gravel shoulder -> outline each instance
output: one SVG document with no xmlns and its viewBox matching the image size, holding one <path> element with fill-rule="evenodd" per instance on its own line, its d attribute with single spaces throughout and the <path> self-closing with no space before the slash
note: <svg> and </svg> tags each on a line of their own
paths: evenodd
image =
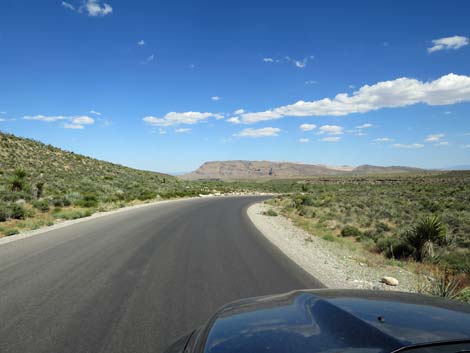
<svg viewBox="0 0 470 353">
<path fill-rule="evenodd" d="M 291 220 L 280 215 L 275 217 L 263 215 L 263 212 L 274 207 L 257 202 L 248 208 L 247 213 L 251 220 L 264 236 L 306 271 L 330 288 L 370 289 L 403 291 L 412 292 L 416 291 L 417 275 L 401 267 L 382 264 L 376 265 L 366 259 L 368 255 L 359 250 L 352 250 L 337 243 L 328 241 L 310 234 L 294 225 Z M 380 281 L 385 276 L 395 277 L 399 282 L 398 286 L 388 286 Z"/>
</svg>

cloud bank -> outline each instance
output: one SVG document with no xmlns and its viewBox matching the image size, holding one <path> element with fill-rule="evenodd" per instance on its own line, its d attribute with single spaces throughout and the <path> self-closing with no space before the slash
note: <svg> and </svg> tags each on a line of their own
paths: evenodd
<svg viewBox="0 0 470 353">
<path fill-rule="evenodd" d="M 426 82 L 404 77 L 389 81 L 379 82 L 373 85 L 365 85 L 351 95 L 344 93 L 337 94 L 333 99 L 329 98 L 313 101 L 299 101 L 290 105 L 282 106 L 265 111 L 240 114 L 241 123 L 249 124 L 289 117 L 326 116 L 343 116 L 355 113 L 364 113 L 385 108 L 394 108 L 403 107 L 420 103 L 430 105 L 448 105 L 466 101 L 470 101 L 470 76 L 460 75 L 451 73 L 432 81 Z"/>
</svg>

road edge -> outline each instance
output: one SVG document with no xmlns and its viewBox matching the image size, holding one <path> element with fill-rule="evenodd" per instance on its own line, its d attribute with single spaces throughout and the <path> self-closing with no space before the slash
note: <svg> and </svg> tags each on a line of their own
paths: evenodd
<svg viewBox="0 0 470 353">
<path fill-rule="evenodd" d="M 124 207 L 108 211 L 98 212 L 92 214 L 92 215 L 72 220 L 67 220 L 61 221 L 50 226 L 43 227 L 33 230 L 24 231 L 14 235 L 1 237 L 0 240 L 0 246 L 16 241 L 24 239 L 54 230 L 70 226 L 76 224 L 93 220 L 99 218 L 126 212 L 137 209 L 153 206 L 196 199 L 201 199 L 198 197 L 186 197 L 177 199 L 153 201 L 146 203 Z M 204 196 L 207 198 L 216 196 Z"/>
</svg>

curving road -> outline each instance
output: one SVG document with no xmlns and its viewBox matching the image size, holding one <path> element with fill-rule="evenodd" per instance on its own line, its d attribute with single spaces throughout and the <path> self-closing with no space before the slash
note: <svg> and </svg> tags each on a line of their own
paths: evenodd
<svg viewBox="0 0 470 353">
<path fill-rule="evenodd" d="M 175 339 L 205 321 L 219 306 L 236 299 L 288 291 L 295 289 L 320 287 L 320 283 L 305 273 L 263 238 L 247 217 L 245 208 L 261 198 L 249 197 L 195 199 L 145 207 L 86 221 L 0 246 L 0 353 L 129 352 L 133 353 L 160 352 Z"/>
</svg>

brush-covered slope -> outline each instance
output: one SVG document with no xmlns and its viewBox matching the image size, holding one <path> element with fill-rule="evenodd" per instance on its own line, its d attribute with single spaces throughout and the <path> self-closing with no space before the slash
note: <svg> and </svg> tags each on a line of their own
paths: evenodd
<svg viewBox="0 0 470 353">
<path fill-rule="evenodd" d="M 354 168 L 350 166 L 329 166 L 317 164 L 310 164 L 283 162 L 254 161 L 234 160 L 236 161 L 222 161 L 206 162 L 194 172 L 183 175 L 182 178 L 188 180 L 218 179 L 225 180 L 268 178 L 300 178 L 312 176 L 331 175 L 373 174 L 407 173 L 420 171 L 421 169 L 405 167 L 385 167 L 365 165 Z"/>
<path fill-rule="evenodd" d="M 84 194 L 90 194 L 99 201 L 107 202 L 112 201 L 155 198 L 157 194 L 173 193 L 179 182 L 175 177 L 160 173 L 138 170 L 76 154 L 34 140 L 18 137 L 0 132 L 0 202 L 14 202 L 22 199 L 27 201 L 42 198 L 66 198 L 72 203 L 76 200 L 82 198 Z"/>
</svg>

